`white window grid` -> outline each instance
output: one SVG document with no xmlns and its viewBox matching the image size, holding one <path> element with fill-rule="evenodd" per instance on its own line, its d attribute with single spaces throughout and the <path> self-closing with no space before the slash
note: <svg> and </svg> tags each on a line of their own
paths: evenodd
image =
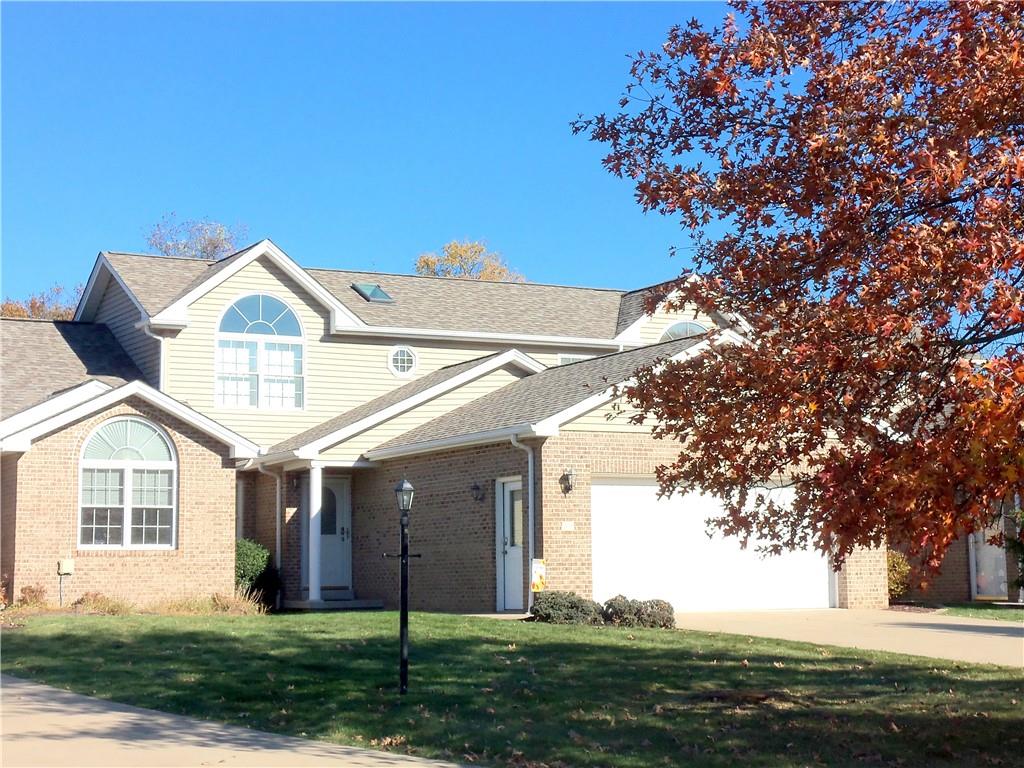
<svg viewBox="0 0 1024 768">
<path fill-rule="evenodd" d="M 215 403 L 218 407 L 248 409 L 259 408 L 274 410 L 302 410 L 305 406 L 304 369 L 304 345 L 299 341 L 281 341 L 275 339 L 292 337 L 272 337 L 264 339 L 248 334 L 219 333 L 215 358 Z"/>
<path fill-rule="evenodd" d="M 417 363 L 417 358 L 415 353 L 409 346 L 398 346 L 390 349 L 388 355 L 388 368 L 395 376 L 402 377 L 407 377 L 412 376 L 415 371 Z"/>
<path fill-rule="evenodd" d="M 154 461 L 107 459 L 81 460 L 79 511 L 77 538 L 79 549 L 115 550 L 138 549 L 171 550 L 177 547 L 177 469 L 175 461 Z M 132 533 L 137 528 L 142 531 L 142 543 L 134 543 Z M 158 543 L 160 529 L 169 532 L 167 543 Z M 105 542 L 96 543 L 97 531 L 104 531 Z M 151 536 L 145 532 L 151 529 L 156 532 Z"/>
</svg>

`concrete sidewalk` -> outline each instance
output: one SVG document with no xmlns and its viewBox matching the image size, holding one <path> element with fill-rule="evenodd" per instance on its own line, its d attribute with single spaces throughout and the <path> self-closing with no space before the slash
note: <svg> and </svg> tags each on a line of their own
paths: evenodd
<svg viewBox="0 0 1024 768">
<path fill-rule="evenodd" d="M 829 645 L 885 651 L 976 663 L 986 663 L 1024 668 L 1024 625 L 1007 621 L 993 621 L 954 617 L 936 613 L 887 610 L 820 609 L 734 612 L 682 613 L 676 615 L 678 628 L 783 639 Z"/>
<path fill-rule="evenodd" d="M 454 764 L 426 760 L 272 734 L 103 701 L 4 675 L 0 677 L 0 724 L 2 731 L 0 762 L 5 768 L 28 766 L 63 766 L 100 767 L 173 766 L 278 767 L 337 766 L 356 768 L 389 768 L 414 767 L 454 768 Z"/>
</svg>

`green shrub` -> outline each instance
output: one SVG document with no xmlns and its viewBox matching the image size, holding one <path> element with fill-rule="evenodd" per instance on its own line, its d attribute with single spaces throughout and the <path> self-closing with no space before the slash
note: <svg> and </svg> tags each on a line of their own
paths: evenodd
<svg viewBox="0 0 1024 768">
<path fill-rule="evenodd" d="M 629 599 L 622 595 L 618 595 L 605 602 L 602 611 L 603 619 L 607 624 L 623 627 L 675 628 L 674 610 L 669 602 L 661 600 L 635 600 Z"/>
<path fill-rule="evenodd" d="M 909 585 L 912 568 L 906 556 L 897 550 L 889 549 L 887 554 L 888 592 L 890 601 L 895 601 L 907 592 Z"/>
<path fill-rule="evenodd" d="M 573 592 L 551 591 L 544 591 L 536 594 L 531 612 L 532 618 L 538 621 L 555 624 L 574 624 L 597 625 L 602 624 L 601 606 L 596 602 L 583 598 Z"/>
<path fill-rule="evenodd" d="M 602 611 L 604 622 L 614 626 L 629 627 L 635 627 L 640 626 L 640 601 L 629 599 L 622 595 L 618 595 L 605 602 Z"/>
<path fill-rule="evenodd" d="M 670 629 L 675 628 L 675 613 L 671 604 L 663 600 L 653 599 L 640 602 L 641 606 L 638 615 L 640 622 L 640 626 L 654 628 Z"/>
<path fill-rule="evenodd" d="M 236 544 L 235 582 L 238 589 L 245 591 L 250 590 L 263 572 L 267 569 L 270 559 L 270 552 L 266 547 L 254 541 L 247 539 L 239 539 Z"/>
</svg>

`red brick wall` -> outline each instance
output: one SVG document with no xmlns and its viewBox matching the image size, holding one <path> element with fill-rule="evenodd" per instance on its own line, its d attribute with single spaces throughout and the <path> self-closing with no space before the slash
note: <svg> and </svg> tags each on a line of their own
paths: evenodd
<svg viewBox="0 0 1024 768">
<path fill-rule="evenodd" d="M 838 607 L 855 609 L 884 608 L 888 606 L 887 563 L 887 551 L 885 547 L 879 548 L 859 548 L 854 550 L 847 559 L 837 578 L 837 589 Z"/>
<path fill-rule="evenodd" d="M 910 588 L 904 596 L 905 599 L 926 602 L 946 603 L 965 602 L 971 600 L 969 553 L 968 536 L 962 536 L 953 542 L 942 562 L 941 569 L 937 574 L 926 576 L 927 583 L 924 587 L 916 585 Z"/>
<path fill-rule="evenodd" d="M 24 455 L 3 458 L 4 571 L 10 574 L 16 594 L 23 586 L 39 584 L 46 589 L 48 599 L 56 603 L 58 592 L 57 559 L 74 558 L 75 574 L 64 579 L 66 604 L 86 592 L 98 592 L 141 605 L 188 595 L 206 595 L 234 590 L 235 472 L 226 448 L 208 436 L 140 400 L 133 399 L 66 427 L 36 442 Z M 79 458 L 84 441 L 95 427 L 113 416 L 138 415 L 163 427 L 169 434 L 178 456 L 178 516 L 177 547 L 173 550 L 78 550 Z M 14 515 L 13 555 L 9 550 L 8 538 L 12 511 Z"/>
<path fill-rule="evenodd" d="M 411 562 L 410 605 L 417 610 L 461 612 L 493 612 L 496 607 L 495 524 L 495 478 L 517 476 L 523 479 L 524 517 L 528 514 L 527 461 L 525 452 L 505 443 L 441 452 L 385 462 L 378 468 L 353 472 L 353 584 L 357 597 L 383 599 L 390 608 L 398 604 L 398 560 L 381 558 L 384 552 L 396 553 L 399 545 L 398 515 L 393 488 L 405 476 L 416 489 L 410 524 L 411 550 L 423 556 Z M 470 489 L 475 483 L 486 491 L 483 501 L 474 501 Z M 524 561 L 529 556 L 524 545 Z"/>
<path fill-rule="evenodd" d="M 968 535 L 963 535 L 956 540 L 947 551 L 938 574 L 924 576 L 927 582 L 925 586 L 913 586 L 904 597 L 911 600 L 946 604 L 971 601 L 970 548 Z M 1013 586 L 1019 571 L 1019 565 L 1008 550 L 1005 554 L 1006 562 L 1008 598 L 1017 601 L 1020 588 Z M 1004 534 L 1008 537 L 1015 536 L 1015 526 L 1012 519 L 1008 516 L 1004 518 Z"/>
</svg>

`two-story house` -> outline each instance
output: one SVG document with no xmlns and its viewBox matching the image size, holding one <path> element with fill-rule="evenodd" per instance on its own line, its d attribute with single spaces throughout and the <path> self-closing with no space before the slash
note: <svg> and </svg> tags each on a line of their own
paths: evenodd
<svg viewBox="0 0 1024 768">
<path fill-rule="evenodd" d="M 36 583 L 67 600 L 96 591 L 143 604 L 184 595 L 231 591 L 236 537 L 250 537 L 267 545 L 282 575 L 284 605 L 315 607 L 395 602 L 398 565 L 382 556 L 398 543 L 398 519 L 393 488 L 404 477 L 416 487 L 411 526 L 415 552 L 413 607 L 448 611 L 524 611 L 531 600 L 531 580 L 544 571 L 547 587 L 605 599 L 615 594 L 669 599 L 677 609 L 885 605 L 885 552 L 858 551 L 836 575 L 819 553 L 806 551 L 768 558 L 703 530 L 715 501 L 697 494 L 661 500 L 653 472 L 681 449 L 629 420 L 629 407 L 615 408 L 615 388 L 652 361 L 705 353 L 712 344 L 738 341 L 731 318 L 646 308 L 658 286 L 625 291 L 303 268 L 268 240 L 213 263 L 110 252 L 98 256 L 73 322 L 2 321 L 2 576 L 9 592 Z"/>
</svg>

